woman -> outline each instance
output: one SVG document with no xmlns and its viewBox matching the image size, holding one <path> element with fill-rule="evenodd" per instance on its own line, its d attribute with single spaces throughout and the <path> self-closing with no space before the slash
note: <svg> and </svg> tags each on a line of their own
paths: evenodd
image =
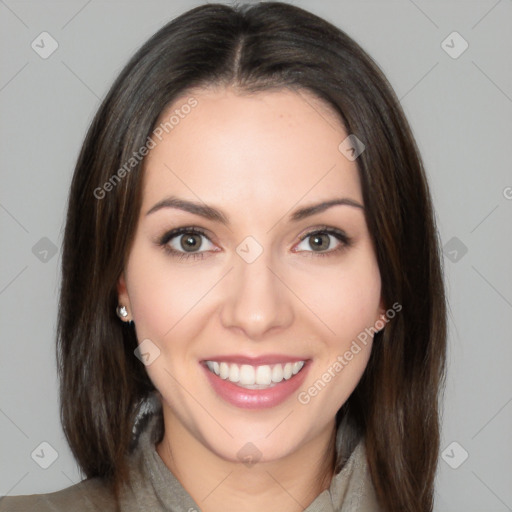
<svg viewBox="0 0 512 512">
<path fill-rule="evenodd" d="M 342 31 L 307 11 L 277 1 L 239 7 L 211 4 L 192 9 L 162 28 L 139 50 L 118 77 L 96 115 L 83 146 L 73 178 L 64 240 L 58 342 L 62 424 L 71 448 L 87 480 L 53 494 L 3 498 L 0 510 L 199 510 L 208 511 L 431 511 L 439 444 L 438 400 L 444 376 L 446 330 L 444 293 L 435 221 L 421 158 L 394 92 L 372 59 Z"/>
</svg>

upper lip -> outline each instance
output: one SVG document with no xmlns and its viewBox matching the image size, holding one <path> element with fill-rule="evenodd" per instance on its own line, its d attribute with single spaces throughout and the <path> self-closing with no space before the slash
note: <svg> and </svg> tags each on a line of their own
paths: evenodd
<svg viewBox="0 0 512 512">
<path fill-rule="evenodd" d="M 304 358 L 279 354 L 273 354 L 263 355 L 256 357 L 240 355 L 235 355 L 215 355 L 204 359 L 203 361 L 212 361 L 232 363 L 241 365 L 244 364 L 255 366 L 259 366 L 266 365 L 284 363 L 292 363 L 300 361 L 307 361 L 309 358 Z"/>
</svg>

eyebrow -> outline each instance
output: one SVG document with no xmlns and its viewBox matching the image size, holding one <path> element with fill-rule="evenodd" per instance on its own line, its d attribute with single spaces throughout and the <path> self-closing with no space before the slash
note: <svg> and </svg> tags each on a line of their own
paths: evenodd
<svg viewBox="0 0 512 512">
<path fill-rule="evenodd" d="M 171 196 L 163 199 L 150 208 L 145 215 L 147 216 L 165 208 L 173 208 L 188 212 L 202 217 L 206 219 L 226 225 L 230 223 L 229 218 L 221 211 L 203 203 L 195 202 Z M 289 221 L 296 222 L 308 217 L 322 212 L 334 206 L 343 205 L 359 208 L 364 210 L 364 206 L 356 201 L 349 198 L 336 198 L 298 209 L 289 216 Z"/>
</svg>

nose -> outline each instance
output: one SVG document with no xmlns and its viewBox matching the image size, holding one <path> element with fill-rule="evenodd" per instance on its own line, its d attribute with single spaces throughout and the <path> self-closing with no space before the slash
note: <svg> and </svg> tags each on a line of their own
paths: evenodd
<svg viewBox="0 0 512 512">
<path fill-rule="evenodd" d="M 226 283 L 226 298 L 222 305 L 221 316 L 221 322 L 225 328 L 241 332 L 247 338 L 253 340 L 262 340 L 269 330 L 285 329 L 293 323 L 294 314 L 292 300 L 293 295 L 283 281 L 282 277 L 273 267 L 271 260 L 264 251 L 254 262 L 248 263 L 241 258 L 237 259 Z"/>
</svg>

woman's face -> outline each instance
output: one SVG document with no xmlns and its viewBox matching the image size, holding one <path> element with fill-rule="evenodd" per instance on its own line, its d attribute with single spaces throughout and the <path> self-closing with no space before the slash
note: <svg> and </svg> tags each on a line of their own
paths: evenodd
<svg viewBox="0 0 512 512">
<path fill-rule="evenodd" d="M 236 461 L 253 449 L 261 460 L 274 460 L 290 454 L 311 440 L 332 431 L 336 412 L 351 394 L 363 373 L 371 352 L 372 336 L 359 336 L 383 317 L 380 274 L 364 215 L 362 193 L 355 161 L 348 159 L 338 147 L 348 135 L 330 108 L 306 92 L 296 93 L 285 90 L 238 96 L 229 89 L 210 90 L 179 98 L 161 118 L 165 121 L 178 108 L 180 120 L 154 139 L 156 145 L 146 158 L 142 208 L 128 262 L 118 287 L 120 303 L 127 306 L 148 364 L 146 370 L 162 397 L 166 434 L 191 439 L 225 459 Z M 192 108 L 182 108 L 192 96 L 198 103 Z M 316 206 L 341 199 L 330 207 Z"/>
</svg>

